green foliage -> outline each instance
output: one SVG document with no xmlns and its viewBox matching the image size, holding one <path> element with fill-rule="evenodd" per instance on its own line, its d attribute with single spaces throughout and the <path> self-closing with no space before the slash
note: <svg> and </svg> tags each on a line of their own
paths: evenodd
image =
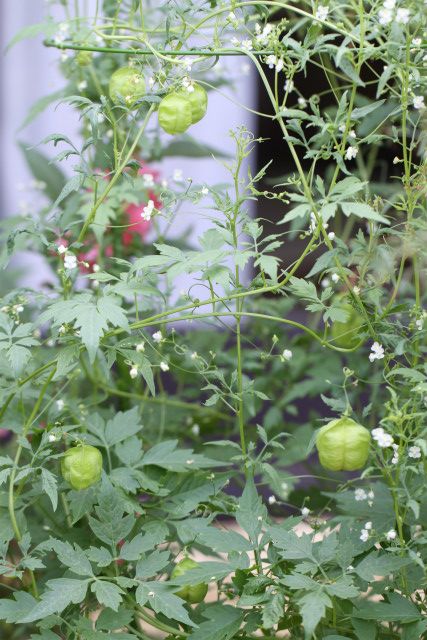
<svg viewBox="0 0 427 640">
<path fill-rule="evenodd" d="M 54 18 L 22 30 L 10 44 L 45 33 L 48 46 L 66 51 L 60 63 L 65 85 L 32 105 L 23 127 L 58 100 L 68 103 L 82 124 L 78 141 L 54 132 L 42 142 L 55 148 L 57 156 L 20 144 L 43 201 L 37 211 L 2 222 L 2 268 L 21 249 L 39 254 L 52 268 L 52 284 L 36 291 L 20 287 L 9 270 L 2 281 L 0 313 L 0 443 L 0 636 L 6 640 L 81 640 L 166 638 L 216 640 L 290 637 L 296 640 L 416 640 L 426 635 L 427 503 L 425 489 L 427 366 L 425 269 L 426 203 L 425 11 L 421 2 L 389 3 L 258 3 L 102 1 L 89 16 L 82 3 L 58 0 Z M 242 100 L 238 76 L 218 62 L 230 54 L 257 73 L 267 101 L 260 111 L 277 129 L 283 168 L 271 157 L 255 172 L 252 161 L 260 146 L 273 157 L 273 144 L 240 126 L 229 132 L 234 153 L 204 143 L 184 131 L 207 113 L 205 122 L 228 114 L 223 88 L 234 89 L 233 101 Z M 164 174 L 163 157 L 213 158 L 222 163 L 227 176 L 221 184 L 198 183 L 178 166 L 172 177 Z M 207 225 L 199 239 L 181 221 L 190 207 Z M 74 172 L 66 177 L 59 165 L 71 158 Z M 84 450 L 95 455 L 88 462 L 73 457 Z M 158 124 L 175 136 L 166 140 Z M 178 122 L 176 105 L 184 105 Z"/>
</svg>

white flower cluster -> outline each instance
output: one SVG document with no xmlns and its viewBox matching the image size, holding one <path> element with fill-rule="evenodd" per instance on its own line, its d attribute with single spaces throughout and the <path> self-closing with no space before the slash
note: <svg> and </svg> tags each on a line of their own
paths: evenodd
<svg viewBox="0 0 427 640">
<path fill-rule="evenodd" d="M 150 198 L 147 204 L 143 209 L 141 216 L 145 221 L 150 221 L 151 219 L 152 214 L 155 208 L 154 203 L 155 202 L 151 199 Z"/>
<path fill-rule="evenodd" d="M 367 542 L 369 538 L 370 534 L 370 531 L 372 531 L 372 522 L 368 521 L 370 522 L 366 522 L 364 527 L 361 531 L 360 538 L 363 542 Z"/>
<path fill-rule="evenodd" d="M 413 104 L 414 108 L 418 110 L 425 109 L 426 107 L 425 100 L 424 96 L 414 95 L 413 100 Z"/>
<path fill-rule="evenodd" d="M 315 16 L 318 20 L 324 21 L 328 18 L 329 10 L 328 6 L 323 5 L 319 5 L 316 11 Z"/>
<path fill-rule="evenodd" d="M 182 79 L 181 85 L 182 83 L 183 88 L 186 89 L 187 92 L 190 93 L 194 92 L 194 82 L 190 77 L 186 76 Z"/>
<path fill-rule="evenodd" d="M 255 28 L 256 35 L 255 40 L 261 45 L 267 45 L 268 41 L 273 29 L 273 25 L 268 23 L 262 28 L 257 22 Z"/>
<path fill-rule="evenodd" d="M 388 25 L 394 20 L 400 24 L 407 24 L 410 19 L 410 12 L 408 8 L 401 7 L 396 9 L 396 0 L 384 0 L 383 4 L 381 8 L 378 13 L 378 19 L 380 24 L 384 26 Z"/>
<path fill-rule="evenodd" d="M 271 69 L 275 68 L 276 72 L 280 72 L 283 68 L 284 66 L 284 62 L 282 58 L 278 58 L 277 56 L 273 55 L 268 55 L 265 61 L 266 63 L 269 67 Z"/>
<path fill-rule="evenodd" d="M 357 155 L 359 150 L 357 146 L 350 146 L 346 149 L 345 156 L 345 160 L 351 160 L 355 158 L 356 158 Z"/>
<path fill-rule="evenodd" d="M 373 361 L 378 360 L 383 359 L 385 354 L 383 346 L 376 341 L 372 344 L 371 349 L 371 353 L 369 354 L 369 358 L 370 362 L 375 362 Z"/>
<path fill-rule="evenodd" d="M 393 436 L 385 431 L 382 427 L 377 427 L 379 428 L 374 428 L 371 432 L 373 439 L 375 440 L 379 447 L 383 448 L 387 448 L 392 446 L 394 442 Z"/>
<path fill-rule="evenodd" d="M 356 488 L 354 492 L 354 495 L 355 501 L 359 501 L 357 502 L 368 500 L 368 506 L 372 506 L 374 498 L 374 493 L 372 490 L 366 491 L 362 488 Z"/>
</svg>

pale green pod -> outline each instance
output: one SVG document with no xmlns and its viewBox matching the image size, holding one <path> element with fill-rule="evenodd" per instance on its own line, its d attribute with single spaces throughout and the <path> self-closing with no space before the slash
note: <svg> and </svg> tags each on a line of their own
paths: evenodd
<svg viewBox="0 0 427 640">
<path fill-rule="evenodd" d="M 190 102 L 191 106 L 192 114 L 192 124 L 199 122 L 205 115 L 207 110 L 208 98 L 207 93 L 203 87 L 197 84 L 193 84 L 193 91 L 187 93 L 187 97 Z"/>
<path fill-rule="evenodd" d="M 75 490 L 83 490 L 96 483 L 100 480 L 102 472 L 102 454 L 98 449 L 90 445 L 78 445 L 78 446 L 68 449 L 61 461 L 61 471 L 64 478 Z"/>
<path fill-rule="evenodd" d="M 358 331 L 364 322 L 362 316 L 348 303 L 342 304 L 342 309 L 347 312 L 347 320 L 342 322 L 336 321 L 333 322 L 331 330 L 331 335 L 333 339 L 333 343 L 337 346 L 344 348 L 351 348 L 358 344 Z"/>
<path fill-rule="evenodd" d="M 204 583 L 193 585 L 184 585 L 180 590 L 176 592 L 176 595 L 185 600 L 191 604 L 196 604 L 202 602 L 206 596 L 208 589 L 208 585 Z M 188 557 L 186 557 L 176 564 L 172 572 L 171 577 L 172 579 L 183 575 L 192 569 L 199 567 L 200 565 Z"/>
<path fill-rule="evenodd" d="M 111 76 L 109 84 L 109 92 L 111 100 L 116 104 L 124 103 L 129 107 L 133 106 L 136 102 L 144 96 L 146 92 L 146 87 L 144 78 L 137 69 L 130 67 L 123 67 L 116 70 Z"/>
<path fill-rule="evenodd" d="M 321 428 L 317 433 L 316 444 L 319 455 L 320 462 L 324 468 L 334 471 L 353 471 L 364 467 L 368 459 L 371 436 L 367 429 L 350 418 L 345 416 L 341 418 L 333 420 Z"/>
<path fill-rule="evenodd" d="M 192 107 L 187 95 L 176 92 L 172 92 L 164 97 L 160 103 L 158 111 L 158 118 L 160 127 L 166 132 L 172 135 L 183 133 L 192 125 Z"/>
</svg>

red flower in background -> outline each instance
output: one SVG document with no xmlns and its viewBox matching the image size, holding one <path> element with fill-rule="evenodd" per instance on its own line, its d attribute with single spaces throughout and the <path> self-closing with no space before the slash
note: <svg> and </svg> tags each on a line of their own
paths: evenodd
<svg viewBox="0 0 427 640">
<path fill-rule="evenodd" d="M 141 216 L 144 208 L 148 203 L 148 201 L 137 205 L 132 203 L 125 208 L 125 213 L 127 217 L 130 227 L 123 232 L 122 237 L 123 245 L 128 246 L 134 240 L 135 236 L 139 236 L 143 241 L 151 227 L 151 222 L 143 219 Z M 147 187 L 153 187 L 155 182 L 159 180 L 160 176 L 159 172 L 142 163 L 137 175 L 146 176 L 146 180 Z M 156 209 L 161 209 L 161 203 L 151 188 L 148 190 L 148 200 L 152 200 Z"/>
</svg>

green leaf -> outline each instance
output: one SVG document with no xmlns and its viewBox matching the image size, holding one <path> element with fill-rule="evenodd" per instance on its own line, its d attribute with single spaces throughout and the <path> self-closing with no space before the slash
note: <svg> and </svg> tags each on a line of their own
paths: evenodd
<svg viewBox="0 0 427 640">
<path fill-rule="evenodd" d="M 279 526 L 272 526 L 268 528 L 268 532 L 273 542 L 280 550 L 280 554 L 283 558 L 291 560 L 301 560 L 306 559 L 315 562 L 313 554 L 313 544 L 310 535 L 304 534 L 299 536 L 293 531 L 288 531 Z"/>
<path fill-rule="evenodd" d="M 113 631 L 127 626 L 133 620 L 133 613 L 130 611 L 122 607 L 117 611 L 113 611 L 112 609 L 108 608 L 103 609 L 96 622 L 97 629 L 109 631 Z"/>
<path fill-rule="evenodd" d="M 93 573 L 91 565 L 84 551 L 74 542 L 74 546 L 68 542 L 63 542 L 56 539 L 52 539 L 43 545 L 43 546 L 54 550 L 58 557 L 59 561 L 70 569 L 74 573 L 81 576 L 92 576 Z"/>
<path fill-rule="evenodd" d="M 61 613 L 70 603 L 78 604 L 82 602 L 86 595 L 88 584 L 87 580 L 82 581 L 80 580 L 64 578 L 50 580 L 47 583 L 48 590 L 43 593 L 42 598 L 31 611 L 20 620 L 20 622 L 32 622 L 43 619 L 52 614 L 57 613 Z"/>
<path fill-rule="evenodd" d="M 136 599 L 139 604 L 143 606 L 148 602 L 152 608 L 157 613 L 162 613 L 164 616 L 193 627 L 197 626 L 191 619 L 188 614 L 183 600 L 171 592 L 171 586 L 165 583 L 152 581 L 153 582 L 144 583 L 139 586 L 136 591 Z"/>
<path fill-rule="evenodd" d="M 208 622 L 202 622 L 197 630 L 192 632 L 189 637 L 189 640 L 231 640 L 239 630 L 243 619 L 244 612 L 234 607 L 221 604 L 216 604 L 207 608 L 203 613 L 203 617 L 207 618 Z"/>
<path fill-rule="evenodd" d="M 224 562 L 211 561 L 207 562 L 200 562 L 198 567 L 190 569 L 184 574 L 173 579 L 174 584 L 181 586 L 182 585 L 191 585 L 203 583 L 213 582 L 221 580 L 230 574 L 233 570 L 231 565 Z"/>
<path fill-rule="evenodd" d="M 36 180 L 41 182 L 45 185 L 42 190 L 45 194 L 52 202 L 56 200 L 66 184 L 66 180 L 65 176 L 58 166 L 52 163 L 49 158 L 36 149 L 30 148 L 24 143 L 19 144 L 33 176 Z"/>
<path fill-rule="evenodd" d="M 384 622 L 391 622 L 395 621 L 404 624 L 416 621 L 422 618 L 422 614 L 412 601 L 396 593 L 387 594 L 388 602 L 384 601 L 375 603 L 371 602 L 367 602 L 357 610 L 354 611 L 352 616 L 366 620 L 380 620 Z"/>
<path fill-rule="evenodd" d="M 56 511 L 58 500 L 57 480 L 55 476 L 51 472 L 44 468 L 42 468 L 41 473 L 42 483 L 42 487 L 43 491 L 47 494 L 52 504 L 53 511 Z"/>
<path fill-rule="evenodd" d="M 353 109 L 351 116 L 351 120 L 357 120 L 362 118 L 374 111 L 385 103 L 385 99 L 381 99 L 369 104 L 368 104 L 363 107 Z"/>
<path fill-rule="evenodd" d="M 168 564 L 170 553 L 169 551 L 161 551 L 157 550 L 137 563 L 135 573 L 135 577 L 138 579 L 143 579 L 152 577 L 156 575 Z"/>
<path fill-rule="evenodd" d="M 112 446 L 140 432 L 142 428 L 140 420 L 138 407 L 134 407 L 126 412 L 117 412 L 112 419 L 107 422 L 105 429 L 105 437 L 108 444 Z"/>
<path fill-rule="evenodd" d="M 55 31 L 57 27 L 50 19 L 41 23 L 31 24 L 23 28 L 17 32 L 14 36 L 8 43 L 6 47 L 6 52 L 10 49 L 16 44 L 23 40 L 33 38 L 41 34 L 44 34 L 48 36 L 52 35 Z"/>
<path fill-rule="evenodd" d="M 236 520 L 241 528 L 247 533 L 252 543 L 258 547 L 258 537 L 261 531 L 263 522 L 267 516 L 267 512 L 266 508 L 263 504 L 260 496 L 258 495 L 253 478 L 248 477 L 243 493 L 238 503 L 238 509 L 236 513 Z"/>
<path fill-rule="evenodd" d="M 8 599 L 0 599 L 0 619 L 12 624 L 15 623 L 20 622 L 23 617 L 29 614 L 29 612 L 33 610 L 37 602 L 33 596 L 24 591 L 22 591 L 13 593 L 14 601 L 12 598 Z"/>
<path fill-rule="evenodd" d="M 405 566 L 412 564 L 412 560 L 409 558 L 404 558 L 391 553 L 384 553 L 380 555 L 379 551 L 374 551 L 364 558 L 355 568 L 355 573 L 361 578 L 369 582 L 373 581 L 375 577 L 384 577 L 391 573 L 397 573 Z"/>
<path fill-rule="evenodd" d="M 106 606 L 115 611 L 117 611 L 122 600 L 123 590 L 113 583 L 102 580 L 97 580 L 91 584 L 91 590 L 95 595 L 99 603 Z"/>
<path fill-rule="evenodd" d="M 194 454 L 192 449 L 176 449 L 178 442 L 177 440 L 169 440 L 160 443 L 151 448 L 145 453 L 139 466 L 153 465 L 173 471 L 178 472 L 188 472 L 197 469 L 221 466 L 225 464 L 218 461 L 212 460 L 200 454 Z"/>
<path fill-rule="evenodd" d="M 273 596 L 271 590 L 269 593 L 269 597 L 262 609 L 262 614 L 263 628 L 270 629 L 277 625 L 281 618 L 285 615 L 284 606 L 284 595 L 281 591 L 277 591 Z"/>
<path fill-rule="evenodd" d="M 321 591 L 311 592 L 306 594 L 299 600 L 298 604 L 303 621 L 304 633 L 307 640 L 313 637 L 313 635 L 318 624 L 325 615 L 326 613 L 326 608 L 332 606 L 331 600 L 326 594 Z"/>
<path fill-rule="evenodd" d="M 390 224 L 388 220 L 379 214 L 369 205 L 365 203 L 353 202 L 339 202 L 343 212 L 347 217 L 353 214 L 360 218 L 370 220 L 377 222 L 381 222 L 383 224 L 388 225 Z"/>
</svg>

